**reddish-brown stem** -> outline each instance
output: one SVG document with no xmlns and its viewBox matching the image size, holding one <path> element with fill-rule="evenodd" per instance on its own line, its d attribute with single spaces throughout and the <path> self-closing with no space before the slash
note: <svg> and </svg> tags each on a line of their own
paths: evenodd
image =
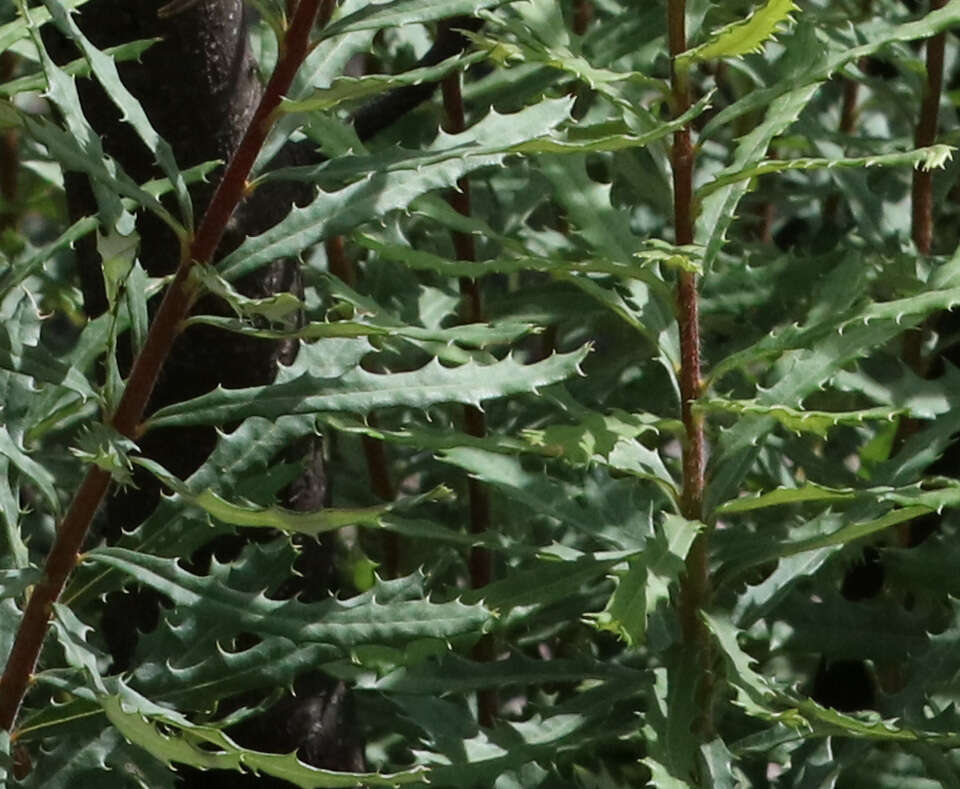
<svg viewBox="0 0 960 789">
<path fill-rule="evenodd" d="M 946 32 L 942 32 L 929 39 L 926 46 L 926 65 L 927 79 L 918 123 L 915 134 L 915 147 L 923 147 L 933 145 L 936 141 L 938 122 L 938 112 L 942 89 Z M 929 254 L 932 246 L 933 226 L 932 171 L 919 169 L 914 172 L 912 204 L 912 231 L 913 239 L 919 252 L 924 255 Z M 947 0 L 931 0 L 931 10 L 935 10 L 944 6 Z"/>
<path fill-rule="evenodd" d="M 444 129 L 454 135 L 466 129 L 459 73 L 454 73 L 445 78 L 441 84 L 445 114 Z M 485 486 L 471 477 L 468 481 L 471 533 L 484 534 L 491 526 L 489 493 Z M 480 287 L 476 279 L 462 277 L 459 282 L 461 297 L 461 314 L 464 322 L 473 323 L 484 320 Z M 488 585 L 492 579 L 492 557 L 487 549 L 475 547 L 471 550 L 469 562 L 472 587 L 476 589 Z M 492 726 L 496 717 L 497 699 L 495 691 L 486 688 L 477 694 L 478 720 L 482 726 Z M 469 182 L 466 178 L 460 178 L 448 198 L 451 205 L 460 215 L 471 216 L 471 206 Z M 471 234 L 452 230 L 452 239 L 458 260 L 477 261 L 474 238 Z M 485 415 L 479 408 L 467 405 L 464 409 L 465 430 L 469 435 L 480 437 L 486 436 Z M 484 636 L 474 649 L 475 660 L 490 661 L 494 656 L 493 643 L 489 636 Z"/>
<path fill-rule="evenodd" d="M 394 501 L 396 494 L 390 475 L 387 457 L 383 442 L 371 436 L 362 436 L 362 445 L 371 486 L 375 495 L 383 501 Z M 354 286 L 356 279 L 356 272 L 352 261 L 346 253 L 343 236 L 333 236 L 325 242 L 329 271 L 348 285 Z M 398 535 L 392 532 L 385 532 L 382 538 L 383 560 L 383 573 L 386 578 L 395 578 L 399 573 L 399 553 L 400 547 Z M 375 412 L 367 415 L 367 423 L 372 427 L 377 427 L 377 418 Z"/>
<path fill-rule="evenodd" d="M 110 474 L 97 467 L 90 467 L 76 494 L 72 506 L 57 530 L 57 538 L 47 558 L 43 577 L 33 589 L 27 604 L 4 672 L 0 680 L 0 726 L 6 731 L 11 731 L 21 702 L 29 684 L 51 616 L 53 605 L 57 600 L 70 573 L 77 563 L 79 552 L 91 518 L 105 494 L 110 482 Z"/>
<path fill-rule="evenodd" d="M 351 260 L 346 253 L 343 237 L 338 235 L 331 237 L 324 242 L 329 271 L 350 287 L 354 287 L 356 278 L 355 270 Z"/>
<path fill-rule="evenodd" d="M 574 7 L 573 31 L 577 36 L 582 36 L 586 33 L 593 16 L 593 4 L 591 0 L 576 0 Z"/>
<path fill-rule="evenodd" d="M 703 516 L 705 441 L 702 417 L 694 408 L 701 389 L 699 305 L 696 274 L 681 271 L 678 276 L 677 303 L 681 355 L 680 366 L 681 413 L 685 436 L 682 459 L 683 481 L 680 505 L 682 513 L 689 520 L 700 520 Z M 680 619 L 685 646 L 700 653 L 702 674 L 699 695 L 702 701 L 699 727 L 703 735 L 710 731 L 709 697 L 709 640 L 699 613 L 708 602 L 710 592 L 708 535 L 705 531 L 697 537 L 687 557 L 685 574 L 681 584 Z M 692 244 L 694 237 L 693 192 L 694 152 L 689 125 L 675 132 L 671 158 L 673 175 L 675 240 L 678 245 Z M 668 0 L 668 39 L 672 63 L 686 49 L 685 0 Z M 671 71 L 672 100 L 674 117 L 683 113 L 690 107 L 690 90 L 686 72 L 678 71 L 674 66 Z"/>
<path fill-rule="evenodd" d="M 926 81 L 919 118 L 915 132 L 915 147 L 924 147 L 934 144 L 937 137 L 939 106 L 942 90 L 946 31 L 928 39 L 926 46 Z M 930 254 L 933 241 L 933 183 L 931 171 L 916 169 L 913 174 L 912 195 L 912 237 L 919 253 L 923 255 Z M 914 370 L 923 376 L 926 372 L 927 363 L 923 355 L 924 326 L 919 326 L 906 332 L 903 339 L 903 360 Z M 903 418 L 900 422 L 896 440 L 898 446 L 918 429 L 918 422 L 911 418 Z M 897 536 L 901 546 L 910 546 L 913 541 L 912 525 L 908 522 L 897 526 Z M 945 5 L 946 0 L 931 0 L 931 10 L 935 10 Z"/>
<path fill-rule="evenodd" d="M 371 487 L 375 495 L 383 501 L 390 502 L 396 498 L 396 491 L 390 476 L 388 459 L 383 442 L 371 436 L 362 436 L 362 444 Z M 382 539 L 383 561 L 383 572 L 386 578 L 396 578 L 400 571 L 400 549 L 399 536 L 393 532 L 385 532 Z M 379 425 L 375 412 L 367 415 L 368 424 L 375 428 Z"/>
<path fill-rule="evenodd" d="M 194 264 L 212 260 L 229 221 L 246 192 L 248 175 L 272 125 L 275 112 L 308 51 L 313 23 L 322 5 L 327 19 L 332 11 L 333 0 L 300 0 L 281 47 L 280 58 L 245 134 L 229 163 L 216 189 L 195 236 L 158 310 L 141 353 L 135 361 L 122 399 L 112 419 L 113 426 L 124 435 L 134 436 L 156 382 L 156 377 L 174 342 L 179 324 L 188 313 L 196 292 L 189 276 Z"/>
<path fill-rule="evenodd" d="M 856 127 L 858 105 L 859 83 L 853 79 L 844 78 L 842 84 L 842 96 L 841 115 L 838 130 L 845 136 L 851 136 Z M 837 225 L 838 215 L 841 203 L 841 196 L 840 192 L 834 192 L 827 199 L 825 203 L 823 220 L 825 225 Z"/>
<path fill-rule="evenodd" d="M 310 35 L 321 4 L 327 19 L 333 8 L 334 0 L 300 0 L 282 45 L 279 60 L 249 127 L 227 167 L 201 223 L 194 241 L 185 252 L 173 281 L 167 290 L 150 328 L 144 347 L 135 362 L 120 402 L 110 421 L 116 431 L 134 438 L 162 366 L 172 346 L 180 325 L 192 306 L 195 288 L 189 276 L 193 266 L 212 259 L 228 221 L 245 194 L 247 176 L 271 126 L 273 114 L 308 51 Z M 76 563 L 90 524 L 109 487 L 109 473 L 93 466 L 87 473 L 57 531 L 56 538 L 47 558 L 42 579 L 34 586 L 28 601 L 0 682 L 0 726 L 8 732 L 12 729 L 38 659 L 53 607 Z"/>
</svg>

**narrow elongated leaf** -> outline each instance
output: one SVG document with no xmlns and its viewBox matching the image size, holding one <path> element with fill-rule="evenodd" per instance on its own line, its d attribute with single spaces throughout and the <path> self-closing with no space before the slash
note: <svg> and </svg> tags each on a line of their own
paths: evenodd
<svg viewBox="0 0 960 789">
<path fill-rule="evenodd" d="M 13 262 L 9 271 L 5 273 L 0 281 L 0 297 L 4 297 L 13 288 L 22 283 L 25 279 L 41 270 L 44 264 L 52 258 L 54 254 L 95 230 L 97 226 L 97 219 L 93 217 L 83 217 L 75 222 L 54 240 L 28 254 L 22 259 Z"/>
<path fill-rule="evenodd" d="M 24 75 L 0 84 L 0 96 L 12 96 L 31 91 L 42 91 L 46 86 L 45 78 L 42 73 Z M 155 38 L 138 40 L 112 47 L 105 48 L 102 52 L 116 61 L 138 60 L 144 52 L 161 39 Z M 87 76 L 90 72 L 89 62 L 84 58 L 79 58 L 60 66 L 67 75 L 74 76 Z M 61 5 L 69 7 L 70 3 Z"/>
<path fill-rule="evenodd" d="M 747 512 L 766 507 L 813 502 L 819 502 L 826 503 L 850 500 L 856 497 L 858 491 L 850 488 L 832 488 L 812 483 L 808 483 L 794 488 L 781 488 L 765 493 L 754 496 L 744 496 L 727 502 L 716 509 L 716 514 L 733 514 Z"/>
<path fill-rule="evenodd" d="M 360 99 L 400 87 L 437 81 L 454 71 L 463 70 L 474 64 L 483 60 L 488 56 L 486 52 L 480 51 L 464 55 L 453 56 L 435 65 L 414 69 L 394 75 L 380 74 L 370 74 L 359 77 L 341 77 L 333 81 L 329 87 L 315 89 L 310 96 L 297 100 L 284 100 L 278 109 L 282 112 L 310 112 L 331 110 L 343 102 Z"/>
<path fill-rule="evenodd" d="M 0 455 L 4 456 L 33 484 L 43 496 L 54 513 L 58 513 L 60 509 L 60 502 L 56 491 L 55 478 L 50 472 L 27 454 L 10 433 L 6 425 L 0 423 Z"/>
<path fill-rule="evenodd" d="M 381 527 L 383 516 L 391 512 L 403 512 L 426 502 L 446 500 L 452 497 L 452 491 L 442 486 L 417 496 L 404 497 L 386 504 L 362 508 L 330 508 L 312 512 L 300 512 L 277 506 L 271 507 L 260 507 L 247 503 L 236 503 L 228 501 L 211 489 L 195 492 L 157 463 L 144 458 L 137 458 L 134 462 L 152 473 L 167 487 L 179 495 L 182 500 L 202 509 L 222 522 L 237 526 L 259 528 L 268 527 L 291 533 L 307 534 L 314 536 L 352 525 L 359 525 L 376 528 Z"/>
<path fill-rule="evenodd" d="M 96 396 L 87 379 L 74 367 L 54 357 L 42 345 L 27 345 L 14 341 L 6 327 L 0 324 L 0 369 L 31 377 L 40 383 L 47 383 L 57 385 L 78 393 L 84 399 Z"/>
<path fill-rule="evenodd" d="M 643 681 L 642 673 L 610 661 L 592 660 L 585 657 L 572 659 L 533 660 L 520 654 L 513 654 L 509 658 L 491 663 L 479 663 L 467 660 L 454 654 L 444 656 L 438 661 L 399 670 L 369 682 L 370 687 L 383 692 L 425 695 L 438 695 L 452 691 L 467 692 L 486 687 L 500 687 L 557 682 L 578 682 L 588 678 L 620 680 L 632 683 Z"/>
<path fill-rule="evenodd" d="M 538 328 L 530 324 L 510 321 L 493 324 L 469 324 L 443 329 L 433 329 L 411 326 L 378 325 L 376 318 L 370 319 L 363 315 L 364 322 L 346 321 L 323 322 L 315 321 L 295 329 L 283 330 L 261 328 L 241 320 L 209 315 L 195 315 L 185 321 L 185 325 L 201 324 L 248 336 L 270 339 L 290 339 L 315 340 L 326 338 L 389 336 L 439 343 L 455 343 L 478 348 L 509 344 L 529 333 L 536 333 Z M 265 300 L 252 300 L 258 302 Z"/>
<path fill-rule="evenodd" d="M 634 258 L 628 261 L 623 261 L 601 258 L 566 260 L 549 257 L 522 256 L 470 261 L 459 261 L 399 244 L 388 243 L 371 236 L 357 233 L 354 237 L 359 244 L 376 252 L 386 259 L 402 263 L 414 269 L 433 271 L 444 276 L 477 278 L 491 274 L 507 274 L 525 271 L 536 271 L 555 274 L 608 274 L 620 277 L 641 279 L 665 290 L 661 282 L 655 282 L 648 265 Z"/>
<path fill-rule="evenodd" d="M 818 90 L 819 82 L 796 87 L 775 99 L 769 106 L 763 122 L 740 140 L 731 164 L 715 176 L 716 180 L 721 180 L 754 167 L 765 157 L 771 141 L 793 124 Z M 724 242 L 727 230 L 735 217 L 738 204 L 749 189 L 749 181 L 736 180 L 712 192 L 703 199 L 695 230 L 695 242 L 704 247 L 703 267 L 709 272 L 713 267 Z"/>
<path fill-rule="evenodd" d="M 192 202 L 171 147 L 154 129 L 139 102 L 127 89 L 120 78 L 114 59 L 93 46 L 58 0 L 43 0 L 56 27 L 65 35 L 74 41 L 90 65 L 91 70 L 103 87 L 106 94 L 116 106 L 125 122 L 131 126 L 143 143 L 153 155 L 169 181 L 173 184 L 183 222 L 189 227 L 193 219 Z"/>
<path fill-rule="evenodd" d="M 776 404 L 766 404 L 753 400 L 730 400 L 719 398 L 709 398 L 696 402 L 696 409 L 703 412 L 712 412 L 716 411 L 740 414 L 754 414 L 771 416 L 784 427 L 798 433 L 806 431 L 825 438 L 830 429 L 838 425 L 860 425 L 873 420 L 893 420 L 903 412 L 899 410 L 882 407 L 846 412 L 828 412 L 798 409 Z"/>
<path fill-rule="evenodd" d="M 339 411 L 363 414 L 375 409 L 397 406 L 424 408 L 437 403 L 457 402 L 478 405 L 484 400 L 505 395 L 533 391 L 576 374 L 589 349 L 585 347 L 568 354 L 557 354 L 542 362 L 529 365 L 519 364 L 513 356 L 491 365 L 470 363 L 454 368 L 447 368 L 434 361 L 414 373 L 374 374 L 357 367 L 337 379 L 326 379 L 305 375 L 285 383 L 247 389 L 227 390 L 221 388 L 201 397 L 160 409 L 145 423 L 147 429 L 170 425 L 199 424 L 217 424 L 255 416 L 273 418 L 284 415 Z"/>
<path fill-rule="evenodd" d="M 683 53 L 676 59 L 677 67 L 684 69 L 697 62 L 716 58 L 735 57 L 754 52 L 761 51 L 763 47 L 790 18 L 791 13 L 801 10 L 792 0 L 767 0 L 766 4 L 756 10 L 746 19 L 731 24 L 712 34 L 705 43 Z"/>
<path fill-rule="evenodd" d="M 163 593 L 180 605 L 189 606 L 194 615 L 212 621 L 225 621 L 238 630 L 285 637 L 299 643 L 318 643 L 336 647 L 345 651 L 356 645 L 370 643 L 401 644 L 417 638 L 447 639 L 457 635 L 478 632 L 492 621 L 491 613 L 479 605 L 466 605 L 460 602 L 432 603 L 424 600 L 380 603 L 371 595 L 356 601 L 332 599 L 309 605 L 295 600 L 272 600 L 261 594 L 238 591 L 227 586 L 214 576 L 198 576 L 181 569 L 175 560 L 163 559 L 118 548 L 103 547 L 85 554 L 86 559 L 121 570 L 137 580 Z"/>
<path fill-rule="evenodd" d="M 796 170 L 808 170 L 907 166 L 924 170 L 941 169 L 949 162 L 955 149 L 946 145 L 936 145 L 897 153 L 839 159 L 805 158 L 786 160 L 769 160 L 735 173 L 726 173 L 705 184 L 697 190 L 698 197 L 703 199 L 726 186 L 745 179 L 750 179 L 767 174 Z"/>
<path fill-rule="evenodd" d="M 423 781 L 426 772 L 422 767 L 394 774 L 361 773 L 341 773 L 312 767 L 299 760 L 294 753 L 283 755 L 267 753 L 242 748 L 216 727 L 193 724 L 185 717 L 155 705 L 149 705 L 149 711 L 129 708 L 120 696 L 102 696 L 99 701 L 111 723 L 130 741 L 167 763 L 178 763 L 206 769 L 222 769 L 271 775 L 306 789 L 318 789 L 332 787 L 353 787 L 359 784 L 371 786 L 396 786 Z M 156 724 L 161 724 L 166 731 L 160 730 Z"/>
<path fill-rule="evenodd" d="M 703 130 L 703 137 L 709 137 L 719 128 L 728 124 L 735 118 L 778 102 L 784 94 L 823 82 L 841 70 L 844 66 L 876 53 L 892 44 L 927 38 L 960 23 L 960 0 L 949 0 L 946 4 L 918 19 L 906 22 L 884 17 L 876 17 L 867 23 L 856 25 L 856 40 L 851 42 L 820 33 L 811 25 L 800 24 L 804 38 L 790 45 L 803 52 L 803 57 L 796 60 L 800 67 L 795 72 L 786 74 L 775 85 L 751 91 L 743 98 L 718 113 Z"/>
<path fill-rule="evenodd" d="M 481 9 L 495 8 L 513 0 L 388 0 L 384 2 L 367 4 L 362 8 L 328 25 L 321 33 L 321 40 L 361 30 L 378 29 L 394 26 L 417 24 L 460 16 L 473 16 Z"/>
<path fill-rule="evenodd" d="M 562 600 L 584 584 L 594 581 L 615 565 L 623 561 L 621 557 L 599 560 L 589 556 L 582 556 L 573 561 L 543 561 L 533 569 L 513 573 L 512 577 L 473 591 L 464 596 L 466 601 L 474 600 L 494 609 L 505 609 L 513 607 L 539 605 L 550 605 Z"/>
<path fill-rule="evenodd" d="M 312 203 L 302 208 L 295 207 L 285 219 L 263 234 L 249 238 L 218 265 L 225 279 L 232 280 L 278 258 L 298 255 L 305 247 L 333 235 L 342 234 L 361 224 L 378 218 L 392 210 L 405 207 L 418 196 L 435 189 L 452 186 L 462 176 L 481 167 L 499 164 L 506 153 L 501 152 L 487 155 L 447 157 L 441 153 L 439 161 L 421 166 L 414 172 L 379 171 L 337 192 L 319 193 Z M 461 135 L 440 134 L 430 152 L 463 146 L 491 146 L 502 152 L 512 146 L 543 135 L 567 119 L 570 105 L 569 100 L 554 100 L 538 104 L 510 115 L 489 114 Z"/>
</svg>

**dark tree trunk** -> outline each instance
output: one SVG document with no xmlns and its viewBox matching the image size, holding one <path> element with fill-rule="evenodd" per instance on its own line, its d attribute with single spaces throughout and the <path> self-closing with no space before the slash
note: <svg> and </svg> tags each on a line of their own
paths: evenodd
<svg viewBox="0 0 960 789">
<path fill-rule="evenodd" d="M 192 8 L 167 19 L 157 18 L 158 0 L 90 0 L 79 16 L 79 25 L 99 49 L 137 39 L 162 37 L 138 62 L 119 66 L 125 85 L 138 98 L 156 130 L 171 144 L 181 169 L 214 159 L 227 160 L 233 153 L 260 98 L 262 86 L 248 43 L 246 11 L 242 0 L 202 0 Z M 232 735 L 250 747 L 288 752 L 300 748 L 301 757 L 317 766 L 346 770 L 363 769 L 362 749 L 352 733 L 349 695 L 343 686 L 314 675 L 297 682 L 301 695 L 283 702 Z M 272 380 L 278 360 L 289 361 L 294 348 L 275 342 L 248 338 L 203 327 L 190 327 L 178 341 L 153 394 L 150 410 L 206 392 L 219 385 L 229 388 L 263 385 Z M 159 175 L 152 155 L 122 120 L 116 107 L 93 80 L 78 83 L 86 117 L 102 138 L 104 147 L 138 183 Z M 136 646 L 136 632 L 156 623 L 158 600 L 151 594 L 133 590 L 109 596 L 102 629 L 114 655 L 114 670 L 126 669 Z M 237 211 L 218 253 L 227 254 L 248 235 L 260 233 L 282 219 L 293 203 L 307 202 L 310 187 L 292 182 L 261 188 Z M 150 432 L 140 443 L 141 451 L 184 479 L 199 467 L 212 450 L 217 437 L 212 429 L 201 427 Z M 105 535 L 110 542 L 137 525 L 155 508 L 160 493 L 156 481 L 145 474 L 137 479 L 138 488 L 115 494 L 108 502 Z M 172 231 L 146 211 L 138 217 L 139 261 L 153 277 L 175 271 L 181 249 Z M 92 318 L 108 309 L 94 238 L 78 243 L 77 255 L 86 309 Z M 279 261 L 238 283 L 241 290 L 251 297 L 300 288 L 295 261 Z M 308 466 L 287 503 L 305 509 L 323 505 L 324 481 L 321 452 L 307 447 Z M 97 212 L 87 177 L 71 173 L 66 176 L 68 206 L 73 219 Z M 184 771 L 184 786 L 217 786 L 272 785 L 269 779 Z M 304 568 L 314 581 L 334 577 L 328 552 L 314 543 L 303 553 L 312 566 Z M 191 191 L 196 218 L 201 217 L 217 179 L 199 185 Z M 78 56 L 70 43 L 50 34 L 47 45 L 60 60 Z M 279 156 L 278 164 L 297 164 L 298 150 L 290 145 Z M 225 312 L 224 306 L 208 298 L 199 307 L 205 312 Z"/>
</svg>

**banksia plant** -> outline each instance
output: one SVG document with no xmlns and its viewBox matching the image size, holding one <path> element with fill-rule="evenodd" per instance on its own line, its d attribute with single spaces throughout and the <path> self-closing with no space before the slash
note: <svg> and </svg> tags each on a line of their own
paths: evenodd
<svg viewBox="0 0 960 789">
<path fill-rule="evenodd" d="M 0 5 L 0 311 L 0 515 L 6 547 L 0 575 L 2 771 L 7 786 L 364 786 L 537 787 L 948 786 L 959 782 L 957 509 L 960 504 L 955 306 L 960 300 L 953 106 L 960 2 L 619 2 L 615 0 L 333 0 L 148 2 L 21 0 Z"/>
</svg>

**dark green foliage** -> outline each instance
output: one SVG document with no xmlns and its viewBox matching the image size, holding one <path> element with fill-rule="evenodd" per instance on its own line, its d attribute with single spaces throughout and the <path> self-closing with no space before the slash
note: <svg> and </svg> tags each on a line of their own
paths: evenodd
<svg viewBox="0 0 960 789">
<path fill-rule="evenodd" d="M 147 434 L 192 424 L 218 427 L 216 449 L 188 479 L 179 479 L 97 424 L 122 387 L 117 339 L 139 347 L 147 330 L 147 299 L 165 285 L 133 262 L 135 214 L 152 213 L 178 234 L 192 226 L 190 187 L 210 168 L 180 169 L 113 65 L 139 56 L 149 41 L 101 51 L 78 34 L 66 3 L 50 0 L 37 9 L 1 1 L 0 56 L 16 60 L 0 92 L 0 127 L 15 137 L 19 191 L 0 200 L 0 524 L 0 655 L 8 653 L 27 593 L 87 462 L 109 469 L 119 485 L 146 468 L 167 492 L 150 515 L 105 546 L 98 530 L 60 601 L 33 686 L 0 765 L 11 787 L 175 786 L 171 765 L 260 772 L 302 787 L 422 784 L 455 787 L 960 786 L 960 571 L 960 475 L 952 442 L 960 430 L 960 387 L 949 311 L 960 303 L 956 165 L 949 145 L 913 146 L 923 87 L 916 43 L 960 23 L 960 0 L 929 13 L 894 2 L 689 2 L 690 52 L 674 65 L 689 75 L 699 102 L 670 121 L 665 4 L 594 0 L 586 34 L 573 34 L 573 1 L 345 0 L 301 72 L 266 148 L 275 153 L 291 135 L 321 149 L 327 160 L 263 172 L 255 184 L 306 182 L 314 197 L 264 232 L 247 238 L 198 278 L 227 308 L 189 320 L 226 333 L 299 342 L 299 352 L 270 385 L 214 391 L 166 405 L 144 421 Z M 312 671 L 352 687 L 369 772 L 339 773 L 237 745 L 225 732 Z M 702 522 L 681 517 L 680 351 L 674 291 L 679 271 L 700 273 L 705 391 L 693 408 L 705 417 L 710 451 Z M 346 120 L 365 98 L 463 70 L 468 131 L 438 132 L 438 103 L 427 103 L 365 145 Z M 73 76 L 92 74 L 106 89 L 168 178 L 142 184 L 105 154 L 79 103 Z M 136 641 L 128 671 L 115 673 L 99 619 L 111 596 L 136 583 L 163 599 L 157 626 Z M 711 603 L 702 615 L 712 648 L 707 669 L 682 640 L 679 612 L 686 557 L 697 535 L 711 530 Z M 696 128 L 696 244 L 674 247 L 669 140 L 686 123 Z M 325 442 L 329 508 L 297 513 L 281 504 L 301 465 L 289 449 L 317 432 Z M 326 598 L 292 596 L 303 540 L 332 531 L 339 591 Z M 70 245 L 84 237 L 101 251 L 109 312 L 87 321 L 78 295 Z M 437 22 L 460 13 L 484 20 L 466 53 L 396 77 L 428 48 Z M 305 292 L 252 299 L 231 284 L 281 258 L 301 259 Z M 935 169 L 935 247 L 922 256 L 910 238 L 912 169 Z M 90 175 L 99 213 L 70 224 L 62 211 L 63 170 Z M 80 42 L 85 59 L 58 67 L 45 52 L 38 32 L 53 11 L 58 29 Z M 398 498 L 383 502 L 368 484 L 369 441 L 383 441 Z M 457 278 L 481 278 L 488 321 L 463 325 Z M 468 477 L 491 492 L 492 530 L 470 534 Z M 256 540 L 231 557 L 197 553 L 210 540 L 255 526 Z M 474 545 L 492 552 L 494 582 L 471 590 L 468 555 Z M 957 141 L 955 76 L 948 71 L 939 140 Z M 357 278 L 343 282 L 321 241 L 343 235 Z M 476 692 L 496 690 L 502 717 L 491 727 L 477 724 Z M 373 53 L 384 75 L 337 79 L 352 56 Z M 265 72 L 275 59 L 275 38 L 265 20 L 250 31 Z M 859 86 L 856 131 L 838 128 L 844 89 Z M 442 197 L 469 177 L 473 215 L 456 214 Z M 483 406 L 488 434 L 467 434 L 459 404 Z M 450 231 L 473 234 L 480 261 L 456 260 Z M 26 750 L 34 768 L 20 783 L 11 772 Z M 902 349 L 921 332 L 922 366 Z M 481 661 L 474 646 L 491 637 L 495 660 Z M 262 19 L 278 22 L 280 4 L 262 0 Z"/>
</svg>

